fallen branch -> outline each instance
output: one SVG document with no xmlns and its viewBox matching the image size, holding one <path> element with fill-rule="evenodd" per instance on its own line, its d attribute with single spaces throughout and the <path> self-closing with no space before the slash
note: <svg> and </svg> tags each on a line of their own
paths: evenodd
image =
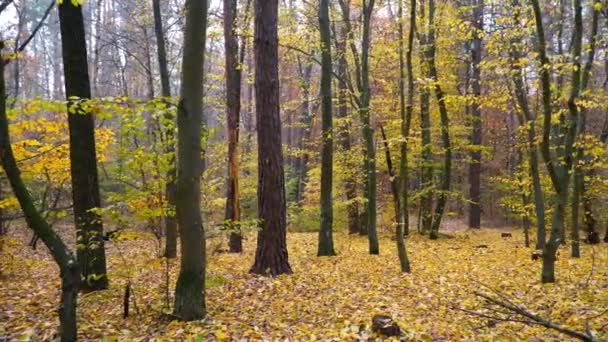
<svg viewBox="0 0 608 342">
<path fill-rule="evenodd" d="M 496 298 L 487 294 L 479 292 L 474 292 L 475 295 L 485 300 L 488 305 L 487 309 L 492 312 L 487 312 L 470 310 L 458 307 L 456 309 L 464 312 L 470 315 L 476 316 L 496 321 L 521 323 L 528 325 L 539 325 L 559 332 L 566 335 L 583 341 L 594 342 L 599 342 L 600 340 L 592 334 L 588 321 L 586 327 L 586 332 L 581 332 L 570 329 L 558 324 L 554 323 L 547 319 L 535 314 L 525 307 L 514 303 L 506 295 L 496 292 Z M 507 310 L 499 310 L 498 308 Z"/>
</svg>

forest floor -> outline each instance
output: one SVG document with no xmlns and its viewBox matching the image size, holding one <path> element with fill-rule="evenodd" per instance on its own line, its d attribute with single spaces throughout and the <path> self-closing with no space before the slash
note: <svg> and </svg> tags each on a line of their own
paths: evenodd
<svg viewBox="0 0 608 342">
<path fill-rule="evenodd" d="M 82 340 L 129 341 L 285 340 L 289 341 L 328 340 L 377 340 L 370 327 L 373 314 L 391 315 L 406 333 L 406 340 L 567 340 L 565 336 L 542 327 L 512 322 L 500 322 L 470 315 L 462 310 L 481 310 L 485 302 L 474 295 L 475 290 L 490 294 L 503 293 L 515 302 L 556 323 L 583 332 L 589 327 L 601 340 L 608 338 L 608 244 L 593 246 L 583 245 L 581 259 L 569 258 L 569 247 L 562 248 L 558 259 L 556 284 L 541 285 L 539 279 L 541 261 L 531 259 L 531 249 L 523 247 L 523 236 L 516 231 L 511 238 L 501 238 L 498 230 L 454 232 L 454 238 L 432 241 L 415 234 L 407 241 L 413 273 L 400 274 L 394 244 L 389 235 L 381 235 L 381 256 L 367 255 L 367 238 L 335 234 L 337 257 L 316 257 L 317 234 L 308 233 L 288 233 L 289 258 L 294 274 L 272 278 L 255 276 L 247 273 L 254 257 L 255 236 L 247 236 L 244 255 L 216 254 L 220 239 L 209 240 L 207 307 L 208 316 L 204 321 L 186 323 L 167 320 L 165 276 L 166 262 L 157 256 L 159 246 L 152 236 L 125 233 L 118 241 L 108 243 L 107 248 L 111 286 L 109 290 L 84 295 L 79 298 L 79 333 Z M 58 322 L 56 312 L 59 290 L 58 271 L 41 245 L 36 252 L 24 246 L 24 236 L 5 241 L 5 253 L 0 260 L 0 335 L 35 340 L 51 340 Z M 132 282 L 133 292 L 130 317 L 123 319 L 123 295 L 127 281 Z M 170 261 L 170 286 L 174 286 L 179 263 Z"/>
</svg>

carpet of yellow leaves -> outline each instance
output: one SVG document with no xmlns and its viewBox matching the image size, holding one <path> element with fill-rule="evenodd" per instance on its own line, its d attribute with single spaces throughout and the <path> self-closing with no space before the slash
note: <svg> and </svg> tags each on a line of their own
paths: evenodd
<svg viewBox="0 0 608 342">
<path fill-rule="evenodd" d="M 558 261 L 558 284 L 541 285 L 539 281 L 540 261 L 530 260 L 531 250 L 523 247 L 523 237 L 516 232 L 511 239 L 502 239 L 496 230 L 457 232 L 454 238 L 431 241 L 416 234 L 408 240 L 408 249 L 413 269 L 413 274 L 399 274 L 394 244 L 388 235 L 381 237 L 381 256 L 367 255 L 367 238 L 340 234 L 335 237 L 338 257 L 316 258 L 316 234 L 289 233 L 288 242 L 293 275 L 274 278 L 257 277 L 247 273 L 253 258 L 255 236 L 247 236 L 244 255 L 217 254 L 209 256 L 207 300 L 208 317 L 204 321 L 187 323 L 172 321 L 165 314 L 165 261 L 156 257 L 158 250 L 154 239 L 144 238 L 108 243 L 111 290 L 81 296 L 79 303 L 79 332 L 83 340 L 128 341 L 286 340 L 290 341 L 329 340 L 338 341 L 378 339 L 370 330 L 371 317 L 378 312 L 392 316 L 412 340 L 444 341 L 467 340 L 568 340 L 564 336 L 541 327 L 510 323 L 493 322 L 469 315 L 457 308 L 478 309 L 484 304 L 474 296 L 473 291 L 489 291 L 484 285 L 508 295 L 534 312 L 573 329 L 585 331 L 587 325 L 602 339 L 608 338 L 608 244 L 590 247 L 584 244 L 581 259 L 571 259 L 564 247 Z M 56 269 L 42 247 L 36 252 L 27 249 L 22 242 L 8 241 L 1 263 L 3 277 L 0 281 L 0 335 L 10 334 L 14 337 L 50 339 L 57 325 L 55 308 L 59 293 Z M 134 292 L 131 317 L 122 319 L 122 297 L 127 279 L 132 281 Z M 174 283 L 179 263 L 171 261 L 171 287 Z M 210 250 L 219 240 L 209 241 Z M 474 248 L 482 244 L 488 248 Z"/>
</svg>

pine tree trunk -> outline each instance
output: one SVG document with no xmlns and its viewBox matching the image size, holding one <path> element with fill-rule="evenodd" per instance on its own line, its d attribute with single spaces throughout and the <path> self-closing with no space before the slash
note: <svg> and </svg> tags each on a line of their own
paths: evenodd
<svg viewBox="0 0 608 342">
<path fill-rule="evenodd" d="M 63 58 L 65 90 L 68 103 L 68 119 L 70 139 L 70 154 L 73 203 L 78 246 L 77 251 L 77 257 L 80 264 L 83 281 L 82 289 L 86 291 L 102 290 L 108 288 L 104 242 L 102 238 L 103 228 L 100 216 L 92 210 L 101 206 L 99 189 L 95 142 L 94 118 L 80 102 L 91 98 L 89 79 L 83 15 L 81 6 L 74 6 L 71 1 L 65 1 L 59 5 L 59 15 L 61 31 Z"/>
<path fill-rule="evenodd" d="M 288 260 L 288 254 L 286 242 L 286 205 L 280 118 L 279 98 L 278 51 L 278 0 L 255 0 L 255 40 L 254 47 L 256 64 L 255 69 L 256 114 L 258 141 L 258 217 L 261 227 L 258 233 L 255 261 L 251 269 L 252 273 L 261 274 L 278 275 L 292 272 Z"/>
<path fill-rule="evenodd" d="M 203 123 L 203 102 L 204 56 L 205 50 L 208 4 L 206 0 L 186 0 L 186 21 L 184 37 L 184 49 L 182 67 L 182 92 L 179 104 L 177 117 L 178 137 L 178 163 L 176 212 L 180 233 L 181 257 L 180 271 L 175 291 L 174 315 L 185 321 L 199 320 L 205 316 L 205 241 L 203 224 L 200 209 L 200 180 L 203 167 L 201 140 Z"/>
</svg>

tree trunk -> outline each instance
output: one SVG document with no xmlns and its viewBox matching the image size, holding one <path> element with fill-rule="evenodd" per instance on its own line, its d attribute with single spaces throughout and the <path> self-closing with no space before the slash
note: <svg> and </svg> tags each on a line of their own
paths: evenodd
<svg viewBox="0 0 608 342">
<path fill-rule="evenodd" d="M 420 185 L 421 189 L 419 214 L 420 232 L 427 233 L 431 230 L 432 223 L 433 183 L 433 167 L 432 152 L 431 129 L 430 106 L 430 91 L 426 85 L 420 88 L 420 127 L 422 144 L 421 149 L 420 176 Z M 428 41 L 428 33 L 420 34 L 420 60 L 427 61 Z M 421 15 L 420 22 L 424 20 L 425 10 L 424 2 L 421 2 L 420 11 Z M 421 65 L 424 75 L 428 75 L 428 63 L 422 62 Z"/>
<path fill-rule="evenodd" d="M 347 153 L 351 148 L 350 124 L 347 119 L 349 114 L 347 98 L 349 92 L 346 80 L 348 75 L 346 55 L 347 33 L 344 28 L 340 41 L 336 43 L 338 52 L 338 73 L 340 77 L 338 82 L 337 109 L 336 115 L 341 119 L 342 125 L 339 127 L 337 135 L 339 143 L 342 149 L 344 158 L 342 158 L 345 167 L 350 170 L 354 169 L 356 166 L 351 163 Z M 346 199 L 348 203 L 347 207 L 348 229 L 349 234 L 356 234 L 360 232 L 361 226 L 359 215 L 359 206 L 356 200 L 357 194 L 357 183 L 355 177 L 351 170 L 343 184 L 345 191 Z"/>
<path fill-rule="evenodd" d="M 364 222 L 368 236 L 369 244 L 369 253 L 373 255 L 379 254 L 379 245 L 376 226 L 377 220 L 376 195 L 377 191 L 376 162 L 376 155 L 374 139 L 374 129 L 371 123 L 370 107 L 371 103 L 371 91 L 369 81 L 369 57 L 371 29 L 371 19 L 375 0 L 363 0 L 363 26 L 361 52 L 361 76 L 360 101 L 361 105 L 359 111 L 363 126 L 363 136 L 365 144 L 364 169 L 366 173 L 365 191 L 364 193 L 367 201 L 365 209 L 365 215 L 366 221 Z"/>
<path fill-rule="evenodd" d="M 200 179 L 203 165 L 201 141 L 203 122 L 203 102 L 204 56 L 205 50 L 208 4 L 206 0 L 186 0 L 186 23 L 184 35 L 184 44 L 181 99 L 179 103 L 177 120 L 178 134 L 178 163 L 176 212 L 180 233 L 181 257 L 181 266 L 175 291 L 174 315 L 185 321 L 197 320 L 205 317 L 205 244 L 204 231 L 200 208 Z"/>
<path fill-rule="evenodd" d="M 400 202 L 402 197 L 399 191 L 398 177 L 395 174 L 393 169 L 390 148 L 383 126 L 380 126 L 381 133 L 385 150 L 386 163 L 391 185 L 391 190 L 393 197 L 393 202 L 395 210 L 395 219 L 396 229 L 395 233 L 397 252 L 400 263 L 401 272 L 410 273 L 411 270 L 409 260 L 407 255 L 403 229 L 400 221 L 402 213 L 400 211 L 403 207 Z"/>
<path fill-rule="evenodd" d="M 227 194 L 225 213 L 225 222 L 230 230 L 229 247 L 231 253 L 242 253 L 242 239 L 240 227 L 240 223 L 239 176 L 239 168 L 238 151 L 239 135 L 241 84 L 241 76 L 240 65 L 238 55 L 238 41 L 236 35 L 236 26 L 237 4 L 237 0 L 224 0 L 224 29 L 225 51 L 226 103 L 228 150 L 228 161 Z"/>
<path fill-rule="evenodd" d="M 102 238 L 103 228 L 100 215 L 92 210 L 101 207 L 100 200 L 95 142 L 94 118 L 81 102 L 91 98 L 88 69 L 84 25 L 81 5 L 76 6 L 70 1 L 65 1 L 59 5 L 59 14 L 61 33 L 66 96 L 68 101 L 68 119 L 70 139 L 70 156 L 73 203 L 78 246 L 77 251 L 77 257 L 80 264 L 83 281 L 82 289 L 86 291 L 102 290 L 108 288 L 104 242 Z"/>
<path fill-rule="evenodd" d="M 329 0 L 320 0 L 318 14 L 322 50 L 321 71 L 321 83 L 320 88 L 322 100 L 321 108 L 322 114 L 322 140 L 321 163 L 321 195 L 320 204 L 321 208 L 320 219 L 320 226 L 317 256 L 331 256 L 335 255 L 333 239 L 333 199 L 332 195 L 333 177 L 333 133 L 332 100 L 332 71 L 331 38 L 329 16 Z"/>
<path fill-rule="evenodd" d="M 510 54 L 512 75 L 517 104 L 521 113 L 519 121 L 527 127 L 527 146 L 529 155 L 528 160 L 534 195 L 535 211 L 537 223 L 536 236 L 536 249 L 542 250 L 544 247 L 546 236 L 545 209 L 544 198 L 540 176 L 538 157 L 538 150 L 536 146 L 536 137 L 535 118 L 530 109 L 526 87 L 523 79 L 524 75 L 520 61 L 521 56 L 521 52 L 518 48 L 518 39 L 514 39 L 511 43 Z M 514 17 L 514 22 L 519 28 L 522 8 L 520 6 L 518 0 L 512 1 Z"/>
<path fill-rule="evenodd" d="M 286 205 L 282 147 L 281 146 L 281 127 L 279 101 L 278 49 L 278 0 L 255 0 L 255 42 L 254 47 L 256 64 L 255 71 L 256 115 L 258 142 L 258 215 L 261 228 L 258 234 L 255 261 L 251 269 L 251 273 L 277 275 L 292 272 L 288 260 L 288 255 L 286 241 Z"/>
<path fill-rule="evenodd" d="M 476 98 L 471 105 L 472 126 L 471 145 L 472 149 L 471 154 L 471 162 L 469 166 L 469 194 L 470 198 L 469 217 L 469 228 L 480 228 L 481 224 L 481 200 L 480 196 L 481 174 L 481 157 L 482 135 L 482 123 L 480 102 L 481 90 L 481 80 L 482 42 L 483 26 L 484 0 L 472 0 L 473 10 L 473 29 L 471 45 L 472 75 L 471 85 L 472 89 L 472 95 Z"/>
<path fill-rule="evenodd" d="M 174 212 L 176 200 L 176 176 L 177 171 L 175 167 L 171 167 L 167 172 L 167 180 L 165 186 L 165 194 L 167 203 L 168 211 L 165 215 L 165 230 L 166 238 L 164 256 L 168 258 L 175 258 L 177 254 L 177 237 L 178 235 L 177 222 Z M 160 0 L 153 0 L 154 26 L 157 45 L 157 54 L 159 66 L 161 85 L 161 93 L 167 102 L 171 95 L 171 91 L 166 51 L 162 17 L 160 5 Z M 175 164 L 174 117 L 169 109 L 165 109 L 164 119 L 172 124 L 167 124 L 165 128 L 165 152 L 172 156 L 170 165 Z"/>
<path fill-rule="evenodd" d="M 585 195 L 584 175 L 584 171 L 581 169 L 585 159 L 584 141 L 580 141 L 579 146 L 575 149 L 573 157 L 573 189 L 571 213 L 572 217 L 571 244 L 571 257 L 580 257 L 580 244 L 579 213 L 581 197 L 583 198 L 585 223 L 587 224 L 588 237 L 587 241 L 590 242 L 594 240 L 594 220 L 592 215 L 591 204 Z M 591 35 L 589 41 L 590 46 L 587 59 L 582 72 L 582 76 L 580 94 L 586 90 L 594 60 L 597 40 L 599 15 L 600 12 L 596 6 L 602 4 L 596 0 L 593 4 L 593 11 L 591 31 Z M 577 137 L 585 133 L 586 125 L 586 109 L 582 106 L 580 106 L 577 123 Z"/>
<path fill-rule="evenodd" d="M 445 103 L 445 96 L 439 83 L 435 61 L 436 46 L 435 45 L 435 0 L 429 0 L 429 10 L 428 27 L 429 27 L 427 52 L 428 74 L 429 78 L 433 80 L 435 96 L 437 100 L 440 114 L 441 128 L 441 137 L 444 150 L 444 161 L 440 179 L 440 191 L 433 216 L 433 221 L 431 226 L 430 239 L 437 239 L 439 229 L 447 201 L 451 180 L 451 171 L 452 155 L 450 138 L 449 133 L 449 119 L 447 107 Z"/>
<path fill-rule="evenodd" d="M 0 152 L 1 163 L 11 187 L 23 211 L 28 226 L 44 243 L 59 267 L 62 286 L 59 310 L 59 318 L 60 322 L 59 333 L 61 341 L 68 342 L 77 341 L 77 318 L 76 314 L 77 304 L 77 298 L 80 281 L 80 276 L 78 263 L 73 254 L 35 207 L 34 202 L 21 177 L 19 169 L 15 159 L 10 141 L 9 130 L 9 124 L 6 111 L 6 91 L 4 74 L 5 60 L 0 57 Z M 0 52 L 5 44 L 0 40 Z"/>
</svg>

